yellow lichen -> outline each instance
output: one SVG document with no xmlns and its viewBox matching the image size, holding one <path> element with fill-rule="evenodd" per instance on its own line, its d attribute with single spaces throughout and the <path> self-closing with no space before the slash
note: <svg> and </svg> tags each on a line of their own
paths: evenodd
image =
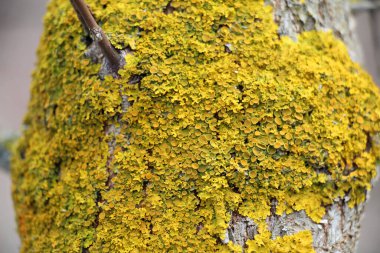
<svg viewBox="0 0 380 253">
<path fill-rule="evenodd" d="M 345 46 L 329 32 L 307 32 L 300 35 L 296 43 L 288 38 L 279 38 L 270 7 L 261 1 L 171 0 L 172 13 L 163 13 L 169 1 L 133 0 L 88 0 L 91 9 L 116 48 L 131 48 L 134 54 L 126 56 L 126 67 L 119 71 L 121 78 L 100 80 L 98 74 L 100 66 L 89 62 L 84 56 L 86 45 L 82 41 L 83 31 L 69 0 L 51 0 L 45 19 L 45 29 L 38 52 L 38 66 L 34 74 L 28 114 L 25 119 L 26 128 L 13 159 L 14 196 L 23 252 L 97 252 L 239 252 L 240 246 L 221 243 L 233 211 L 246 215 L 260 225 L 259 235 L 247 242 L 249 252 L 311 252 L 312 236 L 308 231 L 272 240 L 264 224 L 270 210 L 270 199 L 278 200 L 276 212 L 280 214 L 304 210 L 315 222 L 319 222 L 325 211 L 324 207 L 338 197 L 349 196 L 351 207 L 362 202 L 374 176 L 378 149 L 377 143 L 367 143 L 380 129 L 380 102 L 378 90 L 366 73 L 350 59 Z M 122 112 L 122 95 L 126 95 L 133 106 Z M 122 129 L 113 136 L 104 132 L 111 124 Z M 143 77 L 140 84 L 127 83 L 134 75 Z M 108 183 L 110 171 L 114 174 L 111 188 Z M 111 153 L 109 144 L 114 138 L 115 146 Z"/>
<path fill-rule="evenodd" d="M 250 240 L 247 242 L 248 248 L 247 253 L 306 253 L 310 253 L 315 252 L 312 246 L 313 238 L 310 231 L 303 231 L 297 233 L 293 235 L 286 235 L 282 237 L 279 237 L 274 240 L 270 239 L 270 233 L 266 232 L 260 234 L 255 237 L 255 240 Z"/>
</svg>

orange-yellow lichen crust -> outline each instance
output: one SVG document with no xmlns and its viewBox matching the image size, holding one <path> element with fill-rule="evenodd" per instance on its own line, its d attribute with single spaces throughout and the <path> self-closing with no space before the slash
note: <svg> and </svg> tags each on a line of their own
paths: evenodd
<svg viewBox="0 0 380 253">
<path fill-rule="evenodd" d="M 86 0 L 94 14 L 113 44 L 119 49 L 130 47 L 134 53 L 126 56 L 126 66 L 119 72 L 121 79 L 109 77 L 102 81 L 98 75 L 100 66 L 85 58 L 86 45 L 83 41 L 84 32 L 69 0 L 51 0 L 45 19 L 45 30 L 38 50 L 39 60 L 33 79 L 29 109 L 25 120 L 26 128 L 13 158 L 13 188 L 23 252 L 241 252 L 241 246 L 222 243 L 233 210 L 252 219 L 259 225 L 259 233 L 254 240 L 247 241 L 247 252 L 313 252 L 311 232 L 306 231 L 272 240 L 264 219 L 270 215 L 270 202 L 275 198 L 278 202 L 276 213 L 280 214 L 303 210 L 317 223 L 325 213 L 325 207 L 338 197 L 349 196 L 351 206 L 363 202 L 375 173 L 378 145 L 370 139 L 380 130 L 380 102 L 378 89 L 364 71 L 351 60 L 344 45 L 329 32 L 308 32 L 300 35 L 297 42 L 285 37 L 279 38 L 271 7 L 264 5 L 263 1 L 241 0 L 172 0 L 170 11 L 163 13 L 169 0 Z M 132 105 L 123 114 L 121 95 L 127 95 Z M 121 128 L 120 133 L 113 136 L 104 132 L 110 124 Z M 132 76 L 142 76 L 141 84 L 128 84 Z M 109 149 L 114 138 L 114 151 Z"/>
</svg>

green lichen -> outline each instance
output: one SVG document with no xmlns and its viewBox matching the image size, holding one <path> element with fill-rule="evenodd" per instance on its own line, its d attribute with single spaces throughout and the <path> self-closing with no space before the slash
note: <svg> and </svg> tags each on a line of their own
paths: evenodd
<svg viewBox="0 0 380 253">
<path fill-rule="evenodd" d="M 83 31 L 69 0 L 51 0 L 45 19 L 45 30 L 38 50 L 39 60 L 33 78 L 29 111 L 24 121 L 27 126 L 13 159 L 13 191 L 23 252 L 241 252 L 241 246 L 221 243 L 233 211 L 249 217 L 259 224 L 259 234 L 247 243 L 247 252 L 313 252 L 311 232 L 306 231 L 272 240 L 264 221 L 270 214 L 271 199 L 279 201 L 275 213 L 280 214 L 303 210 L 317 223 L 325 213 L 325 207 L 340 197 L 349 196 L 351 207 L 364 201 L 375 171 L 379 148 L 370 138 L 380 131 L 380 92 L 365 72 L 350 59 L 345 46 L 330 33 L 308 32 L 300 35 L 297 42 L 277 36 L 277 27 L 272 18 L 272 10 L 261 1 L 228 1 L 210 0 L 171 1 L 172 13 L 163 13 L 169 1 L 133 0 L 124 1 L 102 0 L 87 0 L 94 14 L 117 49 L 131 47 L 134 55 L 128 55 L 119 80 L 108 76 L 102 81 L 98 75 L 100 66 L 92 63 L 83 56 L 87 46 L 82 41 Z M 122 95 L 127 95 L 133 106 L 122 112 Z M 106 135 L 106 129 L 112 125 L 120 128 L 120 133 Z M 127 83 L 134 75 L 143 77 L 139 84 Z"/>
</svg>

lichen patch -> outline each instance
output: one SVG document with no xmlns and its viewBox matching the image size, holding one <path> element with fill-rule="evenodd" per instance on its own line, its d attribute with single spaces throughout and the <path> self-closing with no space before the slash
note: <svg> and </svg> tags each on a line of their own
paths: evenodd
<svg viewBox="0 0 380 253">
<path fill-rule="evenodd" d="M 348 197 L 351 208 L 363 202 L 375 176 L 375 163 L 379 156 L 379 145 L 371 139 L 380 129 L 380 99 L 378 90 L 367 73 L 351 60 L 344 45 L 329 32 L 306 32 L 299 35 L 297 42 L 277 34 L 278 28 L 273 19 L 272 9 L 261 1 L 177 0 L 170 1 L 171 12 L 163 13 L 169 1 L 132 0 L 124 1 L 102 0 L 87 0 L 95 16 L 116 49 L 130 48 L 134 53 L 125 55 L 126 64 L 118 80 L 106 75 L 103 81 L 98 74 L 101 66 L 85 57 L 86 44 L 81 42 L 82 28 L 68 0 L 51 0 L 45 19 L 45 30 L 38 50 L 39 60 L 33 79 L 29 109 L 25 119 L 26 128 L 13 158 L 13 192 L 22 244 L 21 252 L 104 252 L 242 252 L 242 246 L 231 241 L 222 243 L 233 212 L 250 219 L 257 225 L 257 235 L 246 241 L 246 252 L 313 252 L 311 231 L 301 231 L 294 234 L 272 238 L 265 219 L 271 215 L 271 200 L 277 199 L 276 214 L 281 215 L 304 211 L 313 222 L 319 223 L 326 212 L 326 207 L 340 197 Z M 112 136 L 105 133 L 104 126 L 112 126 L 118 129 Z M 124 107 L 126 97 L 130 106 Z"/>
</svg>

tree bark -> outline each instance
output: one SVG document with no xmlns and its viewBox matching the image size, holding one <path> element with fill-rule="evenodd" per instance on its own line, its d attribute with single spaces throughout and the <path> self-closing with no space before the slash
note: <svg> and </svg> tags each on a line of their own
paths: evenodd
<svg viewBox="0 0 380 253">
<path fill-rule="evenodd" d="M 279 237 L 286 235 L 291 235 L 301 231 L 308 230 L 312 232 L 313 236 L 313 244 L 314 248 L 317 253 L 350 253 L 355 252 L 359 238 L 360 225 L 360 221 L 363 215 L 365 203 L 359 205 L 354 208 L 348 207 L 348 198 L 340 198 L 335 200 L 333 204 L 326 207 L 326 213 L 320 223 L 316 223 L 303 211 L 297 212 L 287 215 L 276 215 L 275 210 L 276 202 L 272 202 L 274 210 L 268 218 L 267 223 L 273 239 Z M 266 0 L 266 4 L 273 6 L 274 18 L 279 27 L 278 32 L 279 36 L 288 36 L 296 41 L 299 34 L 305 31 L 310 31 L 314 30 L 321 31 L 333 31 L 334 35 L 345 43 L 348 47 L 351 58 L 356 61 L 360 62 L 361 58 L 360 48 L 354 33 L 354 21 L 351 13 L 349 1 L 343 0 L 331 1 L 309 0 L 302 4 L 299 0 Z M 251 219 L 239 215 L 233 214 L 226 234 L 225 243 L 231 241 L 236 244 L 245 245 L 246 241 L 253 238 L 257 233 L 257 226 Z"/>
<path fill-rule="evenodd" d="M 314 30 L 323 31 L 333 30 L 335 36 L 343 41 L 346 45 L 348 47 L 351 58 L 355 61 L 361 62 L 361 51 L 354 30 L 355 24 L 350 7 L 350 1 L 341 0 L 333 1 L 307 0 L 303 5 L 300 1 L 286 0 L 266 0 L 266 3 L 272 5 L 274 8 L 274 16 L 275 20 L 279 25 L 279 34 L 282 36 L 289 36 L 295 40 L 298 33 Z"/>
<path fill-rule="evenodd" d="M 324 34 L 307 33 L 300 43 L 304 48 L 298 52 L 297 44 L 282 38 L 288 36 L 295 41 L 306 31 L 323 31 L 331 29 L 336 37 L 348 45 L 352 59 L 359 60 L 348 1 L 294 0 L 266 0 L 265 4 L 274 7 L 269 19 L 263 1 L 232 1 L 225 5 L 217 1 L 197 3 L 182 1 L 127 3 L 96 5 L 97 1 L 88 1 L 92 8 L 110 41 L 126 60 L 116 79 L 109 78 L 104 54 L 93 41 L 82 51 L 74 49 L 84 31 L 78 25 L 70 30 L 74 34 L 68 37 L 64 31 L 74 23 L 74 11 L 62 0 L 53 0 L 40 49 L 40 61 L 35 75 L 29 112 L 26 118 L 26 130 L 13 159 L 14 197 L 22 243 L 22 252 L 43 252 L 52 247 L 58 252 L 155 252 L 192 250 L 196 252 L 284 252 L 351 253 L 355 251 L 359 236 L 360 222 L 370 182 L 374 174 L 374 161 L 379 142 L 374 139 L 380 128 L 378 92 L 367 76 L 352 62 L 336 40 Z M 318 55 L 327 48 L 336 48 L 338 57 Z M 310 61 L 315 70 L 308 69 L 309 61 L 299 62 L 311 55 L 319 58 Z M 352 133 L 348 138 L 337 125 Z M 68 20 L 57 20 L 62 13 L 68 16 Z M 305 45 L 308 39 L 317 41 L 315 45 Z M 256 15 L 245 8 L 245 3 L 250 9 L 261 12 Z M 340 161 L 328 163 L 330 155 Z M 94 62 L 102 64 L 100 71 L 94 67 Z M 366 91 L 363 101 L 357 92 Z M 348 103 L 347 108 L 341 107 L 341 99 Z M 273 18 L 279 27 L 275 33 Z M 341 86 L 334 91 L 333 82 Z M 62 33 L 69 42 L 62 42 Z M 120 39 L 111 32 L 121 33 Z M 317 95 L 323 101 L 313 101 Z M 362 79 L 365 87 L 358 87 Z M 102 16 L 103 12 L 115 16 Z M 334 67 L 340 69 L 335 76 Z M 117 31 L 106 31 L 111 27 Z"/>
</svg>

